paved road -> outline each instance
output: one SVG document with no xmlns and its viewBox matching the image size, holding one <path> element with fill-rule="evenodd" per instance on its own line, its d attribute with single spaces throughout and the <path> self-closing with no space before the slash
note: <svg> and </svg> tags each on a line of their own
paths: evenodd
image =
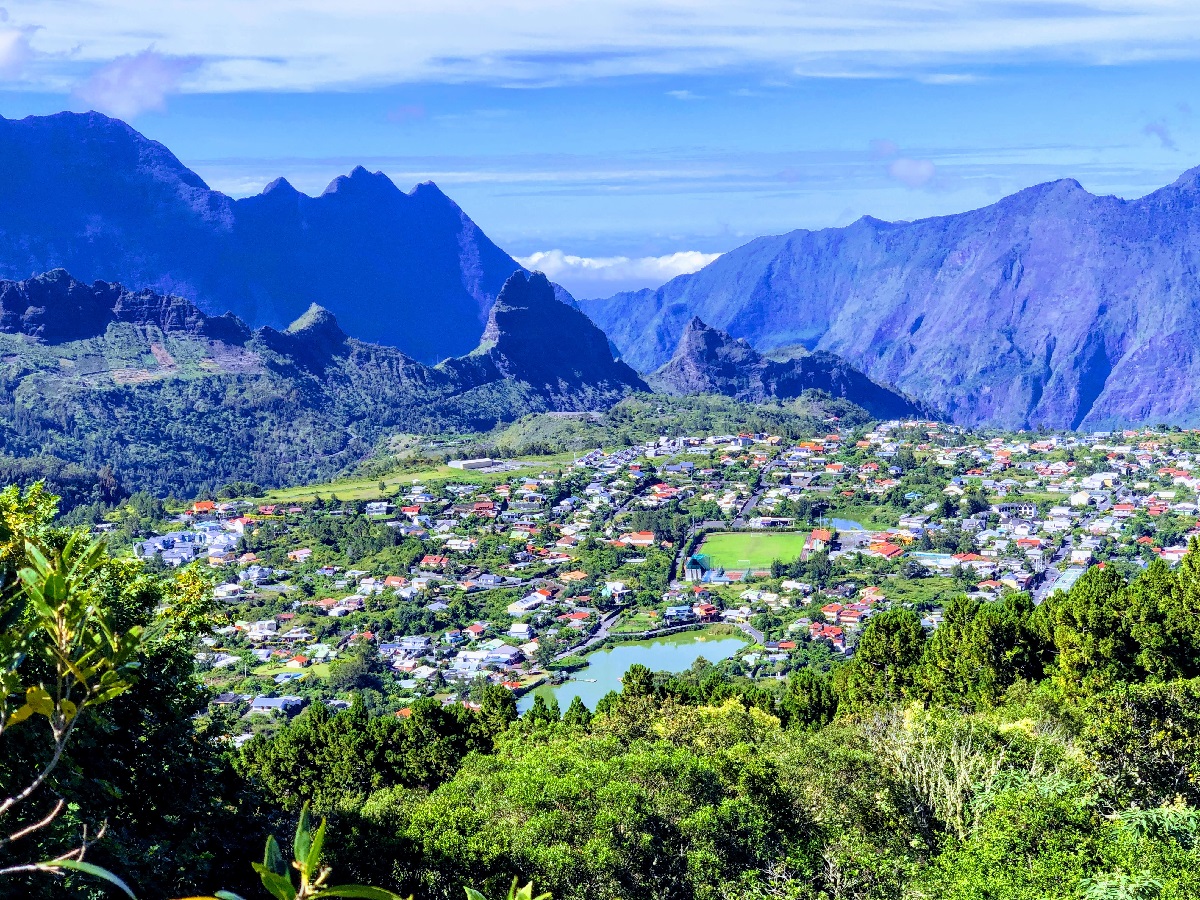
<svg viewBox="0 0 1200 900">
<path fill-rule="evenodd" d="M 584 654 L 590 648 L 600 643 L 607 638 L 610 630 L 619 618 L 620 611 L 613 611 L 603 616 L 596 631 L 581 645 L 556 655 L 556 659 L 562 659 L 568 656 Z"/>
<path fill-rule="evenodd" d="M 1057 572 L 1057 564 L 1067 558 L 1073 548 L 1073 538 L 1067 535 L 1063 545 L 1047 563 L 1047 572 L 1053 571 Z M 1047 578 L 1035 589 L 1032 595 L 1033 602 L 1038 605 L 1054 592 L 1054 584 L 1058 579 L 1057 574 L 1053 582 Z"/>
<path fill-rule="evenodd" d="M 737 623 L 738 628 L 753 639 L 757 643 L 761 645 L 765 644 L 765 637 L 762 632 L 754 628 L 747 623 Z"/>
<path fill-rule="evenodd" d="M 733 521 L 732 528 L 746 528 L 746 518 L 747 514 L 753 511 L 765 492 L 766 488 L 759 488 L 750 496 Z"/>
</svg>

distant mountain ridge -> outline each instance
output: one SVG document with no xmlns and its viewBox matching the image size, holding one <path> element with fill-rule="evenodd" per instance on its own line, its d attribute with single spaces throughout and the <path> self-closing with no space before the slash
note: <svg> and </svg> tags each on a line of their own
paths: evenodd
<svg viewBox="0 0 1200 900">
<path fill-rule="evenodd" d="M 699 317 L 693 317 L 685 327 L 672 359 L 645 379 L 654 390 L 677 395 L 721 394 L 743 402 L 760 402 L 794 399 L 811 390 L 818 390 L 835 397 L 851 401 L 878 419 L 927 417 L 929 413 L 900 394 L 874 382 L 833 354 L 819 351 L 780 361 L 766 359 L 746 342 L 706 325 Z"/>
<path fill-rule="evenodd" d="M 332 311 L 349 335 L 394 346 L 426 362 L 466 353 L 476 345 L 492 303 L 509 276 L 522 267 L 495 244 L 434 184 L 424 182 L 405 194 L 383 174 L 359 167 L 333 180 L 320 196 L 306 196 L 281 177 L 256 196 L 236 200 L 211 189 L 166 148 L 120 121 L 94 112 L 0 120 L 0 278 L 19 280 L 60 267 L 86 283 L 101 280 L 188 299 L 208 314 L 230 311 L 250 325 L 284 328 L 314 302 Z"/>
<path fill-rule="evenodd" d="M 239 479 L 267 485 L 326 478 L 370 453 L 379 438 L 392 431 L 472 431 L 537 412 L 603 410 L 645 385 L 628 367 L 612 358 L 603 335 L 583 314 L 556 299 L 553 285 L 543 276 L 515 272 L 507 280 L 489 317 L 487 339 L 470 355 L 431 368 L 395 349 L 349 337 L 330 312 L 314 304 L 286 329 L 250 328 L 234 315 L 207 316 L 187 300 L 105 282 L 83 284 L 61 269 L 19 282 L 0 282 L 0 452 L 15 457 L 45 457 L 98 470 L 108 464 L 139 486 L 191 495 L 199 485 L 214 486 Z"/>
<path fill-rule="evenodd" d="M 1200 169 L 1193 169 L 1168 186 L 1136 200 L 1091 195 L 1072 179 L 1032 187 L 979 210 L 917 221 L 889 223 L 866 217 L 849 226 L 760 238 L 725 254 L 697 273 L 678 277 L 662 287 L 583 303 L 583 307 L 637 370 L 649 373 L 667 362 L 692 316 L 745 340 L 763 354 L 788 344 L 833 352 L 870 377 L 945 411 L 954 422 L 1014 427 L 1105 428 L 1138 423 L 1200 424 Z"/>
</svg>

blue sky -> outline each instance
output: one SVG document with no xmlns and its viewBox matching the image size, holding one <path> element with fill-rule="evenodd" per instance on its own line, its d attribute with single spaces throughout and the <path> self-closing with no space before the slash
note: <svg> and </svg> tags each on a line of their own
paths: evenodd
<svg viewBox="0 0 1200 900">
<path fill-rule="evenodd" d="M 847 224 L 862 215 L 907 219 L 977 207 L 1033 183 L 1069 175 L 1092 191 L 1137 197 L 1200 162 L 1200 2 L 1173 0 L 1057 0 L 1053 3 L 986 0 L 850 0 L 832 3 L 615 0 L 591 4 L 523 0 L 281 1 L 0 0 L 0 114 L 10 117 L 92 107 L 119 116 L 164 143 L 215 187 L 235 195 L 254 193 L 279 174 L 311 194 L 357 163 L 385 171 L 402 187 L 434 179 L 506 250 L 539 266 L 582 297 L 659 283 L 759 234 Z"/>
</svg>

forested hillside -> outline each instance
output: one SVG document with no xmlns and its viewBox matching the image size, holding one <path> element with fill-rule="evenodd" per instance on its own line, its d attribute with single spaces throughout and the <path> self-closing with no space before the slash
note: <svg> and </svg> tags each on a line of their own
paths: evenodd
<svg viewBox="0 0 1200 900">
<path fill-rule="evenodd" d="M 533 412 L 602 410 L 645 385 L 627 366 L 613 360 L 602 333 L 579 312 L 559 301 L 545 276 L 514 273 L 489 319 L 486 344 L 470 356 L 430 368 L 393 348 L 349 338 L 329 312 L 315 305 L 283 332 L 266 326 L 254 331 L 232 315 L 207 316 L 186 300 L 101 282 L 87 285 L 60 270 L 20 282 L 0 282 L 0 470 L 10 482 L 49 477 L 72 501 L 110 501 L 118 492 L 145 489 L 160 495 L 192 496 L 234 481 L 253 481 L 266 486 L 324 479 L 365 458 L 388 431 L 478 432 Z"/>
<path fill-rule="evenodd" d="M 337 858 L 353 875 L 432 897 L 451 897 L 464 879 L 500 886 L 518 872 L 562 897 L 1185 898 L 1200 890 L 1196 777 L 1200 775 L 1200 554 L 1195 547 L 1178 575 L 1157 563 L 1131 585 L 1110 569 L 1094 568 L 1073 590 L 1034 609 L 1023 594 L 993 605 L 960 600 L 947 607 L 945 623 L 928 639 L 914 613 L 897 609 L 871 621 L 854 660 L 827 676 L 803 670 L 778 691 L 740 682 L 700 665 L 683 677 L 629 671 L 622 693 L 605 698 L 593 715 L 575 706 L 564 716 L 539 706 L 495 738 L 495 750 L 451 762 L 456 754 L 438 742 L 438 773 L 418 750 L 403 764 L 323 774 L 320 758 L 344 758 L 364 740 L 351 712 L 324 722 L 320 712 L 302 718 L 271 741 L 252 741 L 243 758 L 243 772 L 292 806 L 307 798 L 337 816 L 344 839 Z M 443 713 L 430 708 L 419 726 L 446 735 Z M 389 739 L 366 739 L 378 760 Z"/>
</svg>

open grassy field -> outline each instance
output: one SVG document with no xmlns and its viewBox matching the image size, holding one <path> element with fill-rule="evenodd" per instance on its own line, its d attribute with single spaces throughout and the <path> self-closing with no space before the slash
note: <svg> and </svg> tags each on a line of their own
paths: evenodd
<svg viewBox="0 0 1200 900">
<path fill-rule="evenodd" d="M 708 556 L 711 565 L 734 570 L 748 568 L 768 568 L 775 559 L 789 562 L 800 557 L 808 533 L 791 531 L 770 533 L 734 532 L 721 532 L 708 535 L 701 546 L 699 552 Z"/>
<path fill-rule="evenodd" d="M 254 668 L 252 672 L 255 676 L 272 678 L 279 674 L 290 672 L 301 672 L 305 679 L 323 679 L 328 677 L 330 669 L 330 663 L 317 663 L 300 670 L 294 669 L 289 669 L 285 664 L 271 663 Z"/>
<path fill-rule="evenodd" d="M 627 613 L 622 616 L 615 626 L 610 629 L 610 633 L 638 633 L 662 627 L 661 617 L 651 617 L 646 610 L 638 610 L 632 614 Z"/>
<path fill-rule="evenodd" d="M 325 483 L 270 490 L 262 500 L 278 503 L 311 501 L 317 495 L 324 497 L 336 496 L 341 500 L 373 500 L 393 496 L 399 488 L 418 483 L 425 486 L 440 482 L 468 483 L 485 485 L 498 483 L 522 474 L 535 474 L 543 470 L 553 471 L 573 462 L 576 455 L 566 453 L 523 460 L 512 460 L 521 469 L 513 472 L 489 474 L 456 469 L 443 465 L 421 470 L 398 472 L 379 478 L 351 478 Z"/>
</svg>

